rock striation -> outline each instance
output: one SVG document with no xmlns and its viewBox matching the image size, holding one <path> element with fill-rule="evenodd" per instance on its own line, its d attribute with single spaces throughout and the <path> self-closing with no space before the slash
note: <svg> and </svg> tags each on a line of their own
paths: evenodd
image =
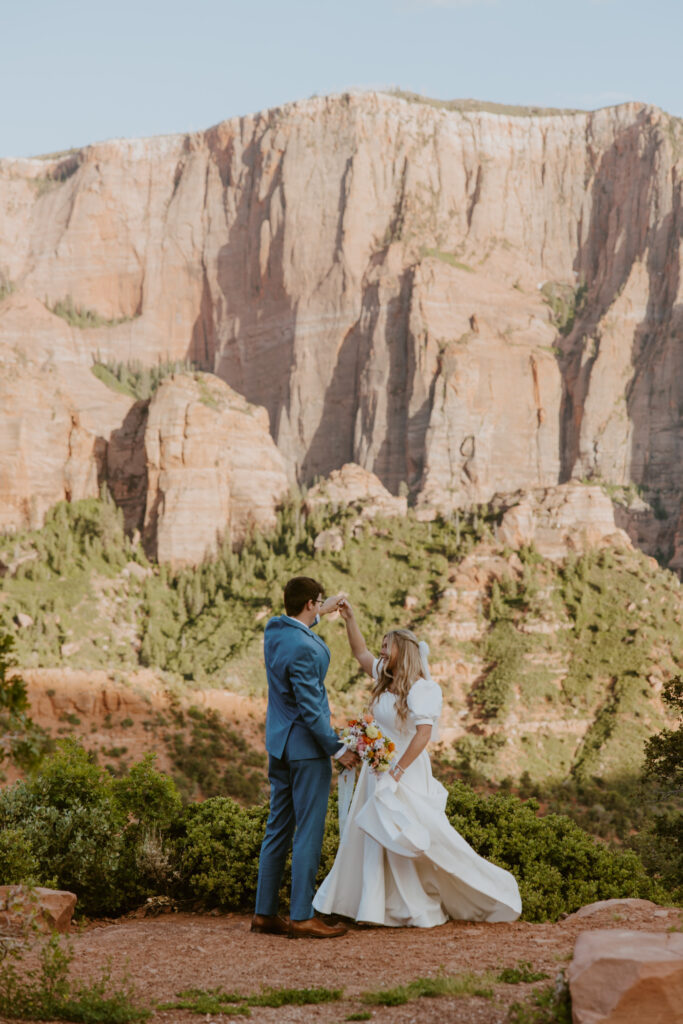
<svg viewBox="0 0 683 1024">
<path fill-rule="evenodd" d="M 49 362 L 87 365 L 94 354 L 117 361 L 187 358 L 219 376 L 250 403 L 264 407 L 291 480 L 307 483 L 352 461 L 374 474 L 395 495 L 403 482 L 420 503 L 447 508 L 489 500 L 493 494 L 587 478 L 640 487 L 646 508 L 635 517 L 625 508 L 622 524 L 645 549 L 680 562 L 683 447 L 683 304 L 680 259 L 683 132 L 679 122 L 656 108 L 633 102 L 601 111 L 510 116 L 371 93 L 318 98 L 230 121 L 192 135 L 98 144 L 55 159 L 0 161 L 0 294 L 12 285 L 17 293 L 0 305 L 0 347 L 11 352 L 17 329 L 17 302 L 34 311 L 24 320 L 22 350 L 42 348 Z M 72 495 L 89 492 L 102 450 L 93 451 L 90 416 L 47 395 L 47 363 L 39 373 L 15 370 L 0 450 L 1 523 L 16 525 L 41 515 L 56 487 L 38 455 L 44 397 L 50 397 L 55 434 L 70 444 L 68 477 Z M 45 310 L 65 301 L 98 314 L 85 329 L 71 328 Z M 133 411 L 121 437 L 140 457 L 140 423 Z M 20 408 L 37 412 L 19 431 Z"/>
</svg>

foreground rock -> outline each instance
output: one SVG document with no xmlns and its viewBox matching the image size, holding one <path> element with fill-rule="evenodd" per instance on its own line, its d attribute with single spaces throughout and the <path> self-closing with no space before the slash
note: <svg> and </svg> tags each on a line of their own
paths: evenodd
<svg viewBox="0 0 683 1024">
<path fill-rule="evenodd" d="M 586 932 L 579 935 L 568 974 L 574 1024 L 679 1024 L 683 1019 L 683 934 L 677 932 L 662 934 L 617 929 Z"/>
<path fill-rule="evenodd" d="M 0 885 L 0 934 L 23 934 L 33 929 L 44 931 L 68 932 L 77 901 L 77 896 L 71 892 L 38 887 L 31 888 L 21 885 Z"/>
</svg>

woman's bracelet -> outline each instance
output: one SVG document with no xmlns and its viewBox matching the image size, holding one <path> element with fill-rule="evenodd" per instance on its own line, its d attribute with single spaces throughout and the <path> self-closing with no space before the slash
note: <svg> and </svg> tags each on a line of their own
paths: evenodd
<svg viewBox="0 0 683 1024">
<path fill-rule="evenodd" d="M 398 771 L 401 775 L 404 773 L 404 769 L 402 768 L 400 764 L 396 763 L 392 768 L 390 773 L 392 774 L 396 771 Z"/>
</svg>

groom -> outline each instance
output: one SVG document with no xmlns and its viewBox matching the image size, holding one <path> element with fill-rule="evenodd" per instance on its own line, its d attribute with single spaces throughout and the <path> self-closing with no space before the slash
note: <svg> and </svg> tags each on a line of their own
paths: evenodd
<svg viewBox="0 0 683 1024">
<path fill-rule="evenodd" d="M 260 855 L 256 905 L 251 930 L 299 937 L 324 938 L 345 934 L 346 926 L 330 926 L 313 915 L 312 898 L 320 858 L 331 777 L 331 756 L 336 756 L 345 767 L 352 767 L 358 758 L 344 747 L 330 725 L 330 712 L 324 680 L 330 661 L 329 647 L 310 629 L 323 615 L 336 610 L 340 597 L 323 598 L 323 587 L 310 577 L 291 578 L 284 589 L 285 614 L 271 619 L 265 628 L 264 651 L 268 683 L 268 705 L 266 721 L 266 747 L 269 755 L 270 811 Z M 293 836 L 290 921 L 278 916 L 278 891 Z"/>
</svg>

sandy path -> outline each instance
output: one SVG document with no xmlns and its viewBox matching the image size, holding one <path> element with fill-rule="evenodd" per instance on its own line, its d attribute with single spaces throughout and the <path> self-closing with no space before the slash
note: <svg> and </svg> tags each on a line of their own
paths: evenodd
<svg viewBox="0 0 683 1024">
<path fill-rule="evenodd" d="M 341 1002 L 304 1007 L 252 1008 L 253 1024 L 336 1024 L 363 1007 L 358 997 L 365 990 L 391 986 L 440 972 L 454 974 L 467 970 L 499 970 L 525 960 L 554 978 L 570 959 L 577 935 L 584 930 L 598 928 L 628 928 L 646 931 L 662 931 L 681 926 L 680 910 L 649 907 L 630 907 L 622 913 L 608 908 L 586 918 L 571 917 L 557 924 L 476 924 L 453 921 L 432 930 L 360 928 L 337 940 L 315 941 L 251 934 L 247 915 L 175 914 L 152 918 L 125 918 L 115 922 L 97 922 L 72 935 L 74 953 L 73 972 L 84 977 L 97 974 L 100 966 L 111 960 L 114 976 L 127 968 L 142 997 L 151 1003 L 173 1000 L 176 993 L 186 987 L 223 987 L 226 991 L 253 992 L 264 986 L 344 988 L 347 997 Z M 495 985 L 495 998 L 422 999 L 397 1007 L 372 1007 L 372 1020 L 380 1024 L 434 1024 L 445 1021 L 474 1024 L 503 1024 L 510 1003 L 527 998 L 534 985 Z M 197 1016 L 185 1011 L 156 1011 L 153 1024 L 184 1024 L 223 1020 L 228 1017 Z"/>
</svg>

